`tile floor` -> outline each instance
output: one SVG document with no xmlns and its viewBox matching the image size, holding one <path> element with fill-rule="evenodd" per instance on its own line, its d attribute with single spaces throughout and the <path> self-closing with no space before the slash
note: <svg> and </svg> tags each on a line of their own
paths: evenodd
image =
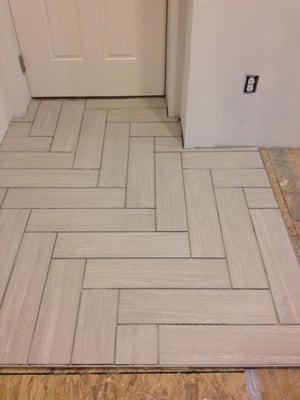
<svg viewBox="0 0 300 400">
<path fill-rule="evenodd" d="M 139 365 L 152 366 L 300 366 L 300 269 L 274 196 L 259 151 L 253 148 L 186 151 L 182 149 L 180 123 L 168 118 L 164 99 L 92 100 L 33 100 L 25 116 L 12 122 L 0 147 L 0 302 L 0 365 L 67 366 Z"/>
</svg>

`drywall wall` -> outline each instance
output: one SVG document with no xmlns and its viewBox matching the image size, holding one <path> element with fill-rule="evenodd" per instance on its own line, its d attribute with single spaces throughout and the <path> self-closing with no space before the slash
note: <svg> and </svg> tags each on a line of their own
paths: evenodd
<svg viewBox="0 0 300 400">
<path fill-rule="evenodd" d="M 18 58 L 19 50 L 10 11 L 8 0 L 0 0 L 0 53 L 1 57 L 0 68 L 0 142 L 4 134 L 12 116 L 19 116 L 24 114 L 30 97 L 30 93 L 26 79 L 20 69 Z"/>
<path fill-rule="evenodd" d="M 189 9 L 187 39 L 184 75 L 184 89 L 181 113 L 186 147 L 231 145 L 300 146 L 300 0 L 204 0 L 187 0 Z M 249 95 L 243 94 L 246 74 L 259 74 L 260 78 L 257 94 Z"/>
</svg>

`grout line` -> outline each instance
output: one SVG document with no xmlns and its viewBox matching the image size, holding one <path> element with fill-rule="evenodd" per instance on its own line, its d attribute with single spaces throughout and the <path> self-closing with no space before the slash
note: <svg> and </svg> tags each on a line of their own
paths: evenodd
<svg viewBox="0 0 300 400">
<path fill-rule="evenodd" d="M 86 271 L 87 261 L 87 259 L 84 259 L 84 267 L 82 279 L 82 283 L 80 292 L 80 296 L 79 298 L 77 311 L 74 329 L 71 351 L 70 356 L 70 363 L 68 364 L 72 364 L 72 362 L 74 350 L 76 336 L 78 324 L 80 309 L 82 300 L 82 296 L 84 288 L 84 283 Z"/>
<path fill-rule="evenodd" d="M 47 271 L 45 280 L 43 286 L 43 288 L 39 304 L 38 310 L 36 314 L 34 325 L 30 342 L 27 355 L 27 365 L 29 362 L 29 360 L 33 342 L 34 336 L 36 329 L 41 309 L 44 297 L 46 285 L 47 285 L 48 280 L 53 256 L 58 234 L 56 234 L 54 239 L 53 246 L 49 260 L 49 263 Z"/>
<path fill-rule="evenodd" d="M 29 221 L 31 213 L 31 210 L 29 210 L 26 222 L 24 226 L 23 233 L 19 244 L 14 258 L 7 282 L 5 288 L 5 289 L 3 292 L 2 299 L 0 299 L 0 311 L 1 309 L 7 292 L 15 266 L 16 262 L 17 259 L 21 248 Z"/>
<path fill-rule="evenodd" d="M 118 289 L 117 296 L 117 307 L 116 314 L 115 329 L 114 346 L 114 360 L 113 362 L 116 366 L 117 348 L 117 338 L 118 332 L 119 318 L 120 300 L 120 295 L 121 289 Z"/>
<path fill-rule="evenodd" d="M 108 111 L 106 108 L 105 113 L 106 111 L 105 118 L 104 129 L 102 143 L 101 153 L 99 163 L 98 174 L 97 185 L 95 186 L 100 187 L 100 181 L 101 171 L 102 167 L 103 159 L 105 144 L 107 136 L 107 131 L 108 121 L 107 123 L 108 115 Z"/>
<path fill-rule="evenodd" d="M 55 138 L 59 122 L 62 115 L 63 105 L 64 107 L 64 102 L 65 102 L 63 98 L 62 101 L 61 106 L 60 108 L 57 119 L 56 124 L 54 128 L 51 142 L 49 150 L 49 152 L 52 152 L 53 143 Z M 41 105 L 41 102 L 40 103 Z"/>
<path fill-rule="evenodd" d="M 35 121 L 37 115 L 40 109 L 42 102 L 43 101 L 39 101 L 38 108 L 37 106 L 36 111 L 32 121 L 31 122 L 31 126 L 29 131 L 27 137 L 33 137 L 35 136 L 31 136 L 31 132 Z M 49 149 L 50 151 L 50 146 Z"/>
<path fill-rule="evenodd" d="M 0 207 L 1 209 L 3 205 L 8 192 L 8 188 L 3 188 L 4 190 L 4 194 L 1 201 L 0 202 Z"/>
<path fill-rule="evenodd" d="M 126 181 L 125 186 L 126 184 L 125 193 L 125 200 L 124 207 L 127 208 L 128 208 L 128 195 L 129 177 L 129 169 L 131 158 L 131 150 L 130 152 L 132 142 L 131 139 L 131 133 L 132 125 L 133 124 L 129 123 L 129 132 L 128 143 L 127 162 L 127 170 Z"/>
<path fill-rule="evenodd" d="M 216 194 L 216 189 L 214 186 L 213 178 L 212 174 L 212 170 L 211 169 L 209 170 L 210 176 L 211 184 L 214 198 L 217 215 L 219 224 L 221 239 L 222 238 L 223 247 L 225 256 L 228 273 L 229 279 L 231 286 L 232 289 L 234 289 L 233 281 L 230 267 L 228 257 L 223 230 L 222 226 L 221 221 L 218 204 Z"/>
<path fill-rule="evenodd" d="M 157 330 L 157 365 L 161 364 L 160 363 L 160 331 L 158 323 L 156 326 Z"/>
<path fill-rule="evenodd" d="M 247 387 L 248 397 L 249 395 L 249 400 L 262 400 L 261 386 L 259 377 L 258 370 L 254 369 L 246 369 L 244 373 Z"/>
<path fill-rule="evenodd" d="M 188 210 L 187 199 L 186 184 L 184 175 L 183 164 L 183 160 L 181 152 L 180 155 L 181 164 L 182 174 L 182 181 L 184 194 L 185 210 L 186 219 L 187 227 L 188 239 L 189 243 L 190 257 L 193 257 L 192 250 L 191 240 L 190 223 L 190 218 Z"/>
<path fill-rule="evenodd" d="M 80 123 L 79 131 L 78 135 L 76 139 L 76 145 L 73 147 L 75 148 L 74 152 L 75 154 L 73 163 L 72 168 L 76 170 L 75 168 L 76 158 L 77 160 L 77 155 L 79 148 L 80 141 L 82 133 L 82 130 L 86 115 L 86 107 L 85 109 L 86 104 L 86 100 L 84 100 L 84 105 L 82 113 L 82 117 Z"/>
</svg>

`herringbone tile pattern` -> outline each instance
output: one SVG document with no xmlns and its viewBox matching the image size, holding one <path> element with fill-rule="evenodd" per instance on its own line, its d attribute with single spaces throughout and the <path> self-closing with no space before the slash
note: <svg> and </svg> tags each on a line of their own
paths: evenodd
<svg viewBox="0 0 300 400">
<path fill-rule="evenodd" d="M 148 99 L 100 100 L 33 100 L 24 118 L 14 119 L 0 147 L 0 301 L 0 365 L 67 366 L 75 365 L 226 366 L 300 365 L 300 269 L 279 211 L 258 149 L 248 148 L 183 150 L 180 123 L 167 117 L 165 99 Z"/>
</svg>

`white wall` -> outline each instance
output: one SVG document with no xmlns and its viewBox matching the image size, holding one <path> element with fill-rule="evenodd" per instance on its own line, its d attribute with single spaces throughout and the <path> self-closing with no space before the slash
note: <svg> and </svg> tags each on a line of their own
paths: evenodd
<svg viewBox="0 0 300 400">
<path fill-rule="evenodd" d="M 4 135 L 9 122 L 12 116 L 20 116 L 24 114 L 30 97 L 30 93 L 27 82 L 20 69 L 18 58 L 19 50 L 12 20 L 10 12 L 8 0 L 0 0 L 0 55 L 1 59 L 0 64 L 0 142 Z"/>
<path fill-rule="evenodd" d="M 187 0 L 189 9 L 187 41 L 190 42 L 190 49 L 186 46 L 184 78 L 184 91 L 181 109 L 186 147 L 228 145 L 300 146 L 300 0 Z M 246 74 L 257 74 L 261 76 L 257 93 L 252 95 L 242 94 Z"/>
</svg>

